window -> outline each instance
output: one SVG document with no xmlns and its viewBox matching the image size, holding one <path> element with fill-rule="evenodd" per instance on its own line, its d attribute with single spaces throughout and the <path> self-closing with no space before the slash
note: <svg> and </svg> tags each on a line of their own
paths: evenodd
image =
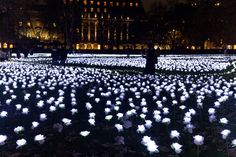
<svg viewBox="0 0 236 157">
<path fill-rule="evenodd" d="M 123 7 L 125 7 L 126 3 L 124 1 L 123 3 Z"/>
<path fill-rule="evenodd" d="M 220 2 L 218 2 L 214 4 L 216 5 L 214 6 L 219 7 L 221 5 Z"/>
<path fill-rule="evenodd" d="M 97 5 L 100 6 L 100 1 L 97 1 Z"/>
<path fill-rule="evenodd" d="M 90 1 L 90 5 L 93 5 L 94 3 L 94 1 L 92 0 Z"/>
<path fill-rule="evenodd" d="M 89 9 L 91 10 L 89 11 L 94 12 L 94 8 L 93 7 Z"/>
<path fill-rule="evenodd" d="M 136 3 L 136 7 L 139 7 L 139 3 Z"/>
<path fill-rule="evenodd" d="M 105 14 L 107 11 L 107 9 L 105 7 L 104 10 Z"/>
<path fill-rule="evenodd" d="M 133 3 L 131 1 L 130 6 L 131 7 L 133 7 Z"/>
<path fill-rule="evenodd" d="M 84 12 L 87 12 L 87 8 L 84 8 Z"/>
<path fill-rule="evenodd" d="M 87 5 L 87 0 L 83 0 L 83 4 L 86 5 Z"/>
<path fill-rule="evenodd" d="M 27 22 L 27 26 L 30 27 L 31 25 L 31 23 L 29 22 Z"/>
<path fill-rule="evenodd" d="M 116 6 L 119 6 L 119 2 L 116 2 Z"/>
<path fill-rule="evenodd" d="M 107 2 L 105 0 L 104 2 L 104 6 L 107 6 Z"/>
<path fill-rule="evenodd" d="M 100 12 L 100 8 L 97 8 L 97 12 Z"/>
<path fill-rule="evenodd" d="M 21 20 L 19 23 L 20 28 L 21 26 L 22 28 L 23 23 Z"/>
<path fill-rule="evenodd" d="M 113 6 L 113 2 L 110 2 L 110 6 Z"/>
</svg>

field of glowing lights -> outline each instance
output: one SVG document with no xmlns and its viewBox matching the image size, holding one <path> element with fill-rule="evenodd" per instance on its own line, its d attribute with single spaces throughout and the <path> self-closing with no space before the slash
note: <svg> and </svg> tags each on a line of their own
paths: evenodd
<svg viewBox="0 0 236 157">
<path fill-rule="evenodd" d="M 52 62 L 48 55 L 41 55 L 37 54 L 26 58 L 18 59 L 14 58 L 10 61 L 0 62 L 0 157 L 68 157 L 93 156 L 106 157 L 110 156 L 121 157 L 135 156 L 144 157 L 168 157 L 236 157 L 236 97 L 235 56 L 213 55 L 179 55 L 159 56 L 156 68 L 156 75 L 142 75 L 146 60 L 140 56 L 127 56 L 87 55 L 70 55 L 65 65 L 51 64 Z"/>
</svg>

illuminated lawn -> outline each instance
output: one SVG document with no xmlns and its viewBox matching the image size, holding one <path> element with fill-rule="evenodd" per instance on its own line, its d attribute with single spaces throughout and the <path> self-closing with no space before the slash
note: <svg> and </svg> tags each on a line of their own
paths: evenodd
<svg viewBox="0 0 236 157">
<path fill-rule="evenodd" d="M 232 65 L 226 60 L 204 58 L 212 62 L 211 66 L 199 61 L 187 59 L 187 63 L 199 68 L 193 68 L 180 62 L 181 58 L 174 59 L 170 57 L 159 63 L 166 66 L 162 70 L 171 70 L 169 63 L 174 63 L 175 70 L 190 71 L 185 75 L 167 75 L 163 73 L 152 76 L 139 73 L 127 73 L 104 69 L 94 68 L 87 68 L 72 66 L 53 66 L 49 64 L 38 64 L 39 60 L 31 59 L 0 63 L 0 98 L 1 103 L 0 110 L 0 143 L 1 157 L 19 153 L 19 156 L 79 156 L 130 156 L 163 156 L 172 155 L 209 157 L 218 155 L 224 157 L 227 153 L 232 154 L 236 143 L 235 117 L 236 79 L 232 78 L 226 78 L 216 72 L 223 73 Z M 116 62 L 101 56 L 98 60 L 108 66 L 121 66 L 129 68 L 137 65 L 131 62 L 129 67 L 126 60 L 124 64 L 120 61 L 129 59 L 121 58 Z M 201 69 L 206 69 L 204 72 L 215 71 L 214 75 L 191 74 L 191 68 L 201 73 Z M 87 64 L 92 64 L 97 57 L 86 60 Z M 73 62 L 80 62 L 85 59 L 74 58 Z M 137 66 L 143 67 L 145 62 Z M 220 61 L 222 65 L 218 66 Z"/>
</svg>

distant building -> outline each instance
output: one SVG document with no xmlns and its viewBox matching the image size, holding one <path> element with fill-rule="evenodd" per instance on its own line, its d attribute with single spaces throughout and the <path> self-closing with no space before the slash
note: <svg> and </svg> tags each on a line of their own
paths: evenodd
<svg viewBox="0 0 236 157">
<path fill-rule="evenodd" d="M 58 24 L 54 21 L 48 18 L 48 0 L 37 0 L 37 2 L 32 4 L 31 8 L 26 8 L 24 12 L 24 16 L 20 17 L 17 28 L 18 30 L 18 39 L 22 40 L 29 39 L 42 42 L 51 42 L 56 41 L 63 42 L 63 34 L 58 27 Z"/>
<path fill-rule="evenodd" d="M 32 6 L 28 8 L 24 8 L 24 14 L 19 16 L 16 28 L 17 43 L 35 42 L 46 43 L 55 43 L 55 42 L 68 45 L 73 45 L 75 49 L 82 50 L 119 49 L 135 48 L 135 32 L 137 32 L 137 23 L 144 19 L 145 13 L 141 0 L 65 0 L 37 0 L 31 4 Z"/>
<path fill-rule="evenodd" d="M 142 19 L 144 16 L 144 9 L 141 0 L 82 0 L 81 11 L 81 24 L 78 29 L 79 40 L 78 40 L 76 45 L 76 49 L 93 49 L 97 50 L 102 49 L 126 49 L 127 47 L 131 48 L 133 46 L 135 35 L 134 37 L 133 31 L 135 23 Z"/>
</svg>

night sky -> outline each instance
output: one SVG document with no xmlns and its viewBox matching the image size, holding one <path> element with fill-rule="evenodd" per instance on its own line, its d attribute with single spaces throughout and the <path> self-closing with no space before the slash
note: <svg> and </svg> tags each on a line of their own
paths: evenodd
<svg viewBox="0 0 236 157">
<path fill-rule="evenodd" d="M 142 0 L 143 5 L 146 11 L 149 11 L 151 7 L 153 4 L 161 2 L 161 3 L 167 7 L 168 7 L 174 4 L 175 3 L 180 2 L 184 2 L 188 0 Z"/>
</svg>

